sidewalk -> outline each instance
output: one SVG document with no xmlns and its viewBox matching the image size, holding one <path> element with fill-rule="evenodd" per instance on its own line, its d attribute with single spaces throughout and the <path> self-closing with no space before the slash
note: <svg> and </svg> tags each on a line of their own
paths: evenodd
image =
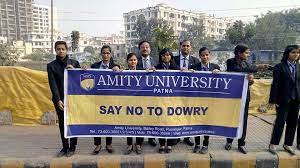
<svg viewBox="0 0 300 168">
<path fill-rule="evenodd" d="M 286 168 L 291 167 L 297 167 L 300 156 L 300 151 L 296 151 L 297 156 L 289 156 L 282 148 L 282 142 L 279 147 L 282 152 L 278 152 L 278 156 L 268 153 L 267 149 L 270 139 L 272 128 L 271 124 L 276 116 L 255 115 L 257 116 L 250 115 L 248 121 L 248 130 L 246 144 L 249 153 L 245 155 L 237 152 L 237 141 L 233 142 L 233 149 L 229 152 L 224 149 L 225 142 L 225 138 L 215 137 L 211 137 L 209 147 L 209 153 L 205 155 L 197 154 L 192 153 L 193 148 L 181 143 L 175 146 L 171 154 L 158 154 L 158 147 L 152 147 L 147 144 L 147 138 L 143 150 L 143 155 L 136 155 L 134 152 L 129 155 L 124 155 L 126 147 L 126 138 L 113 138 L 113 147 L 115 151 L 113 154 L 108 154 L 103 148 L 99 155 L 95 156 L 91 155 L 92 150 L 94 149 L 93 138 L 79 138 L 76 153 L 75 155 L 69 158 L 55 158 L 56 153 L 61 148 L 61 144 L 59 134 L 58 127 L 54 126 L 23 127 L 19 126 L 0 126 L 0 168 L 12 166 L 17 167 L 107 167 L 197 167 L 282 167 Z M 103 147 L 105 144 L 105 138 L 102 139 Z"/>
</svg>

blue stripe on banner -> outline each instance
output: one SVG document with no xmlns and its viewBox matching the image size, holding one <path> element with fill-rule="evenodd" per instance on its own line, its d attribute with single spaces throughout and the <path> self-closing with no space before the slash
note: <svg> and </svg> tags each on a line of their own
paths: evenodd
<svg viewBox="0 0 300 168">
<path fill-rule="evenodd" d="M 92 70 L 68 70 L 68 95 L 109 95 L 154 96 L 160 96 L 173 97 L 177 96 L 190 97 L 204 97 L 227 98 L 241 98 L 244 80 L 245 75 L 229 74 L 222 74 L 181 72 L 176 71 L 174 72 L 169 71 L 165 72 L 149 72 L 143 71 L 135 72 L 133 71 L 119 72 Z"/>
<path fill-rule="evenodd" d="M 124 136 L 124 137 L 131 136 L 154 137 L 183 137 L 187 136 L 210 135 L 215 135 L 227 137 L 236 137 L 237 132 L 237 128 L 230 127 L 216 126 L 204 125 L 182 126 L 139 126 L 117 125 L 67 125 L 67 136 L 83 136 L 88 135 L 92 137 L 95 136 L 119 136 L 117 137 Z"/>
</svg>

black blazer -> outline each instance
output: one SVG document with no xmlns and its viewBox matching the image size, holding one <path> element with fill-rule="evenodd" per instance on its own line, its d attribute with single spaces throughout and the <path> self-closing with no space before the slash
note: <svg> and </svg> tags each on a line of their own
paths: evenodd
<svg viewBox="0 0 300 168">
<path fill-rule="evenodd" d="M 53 61 L 47 64 L 48 81 L 49 81 L 50 88 L 52 95 L 52 100 L 55 106 L 57 106 L 58 101 L 64 101 L 64 71 L 67 65 L 71 65 L 75 68 L 80 68 L 80 65 L 78 61 L 71 59 L 70 60 L 68 56 L 67 55 L 65 59 L 61 61 L 61 60 L 57 58 Z"/>
<path fill-rule="evenodd" d="M 209 71 L 212 71 L 216 69 L 220 70 L 220 69 L 219 65 L 213 63 L 209 63 Z M 193 69 L 197 71 L 202 71 L 202 66 L 201 62 L 197 64 L 191 69 Z"/>
<path fill-rule="evenodd" d="M 226 63 L 227 63 L 227 71 L 230 72 L 241 72 L 252 73 L 256 73 L 258 71 L 256 65 L 253 65 L 249 63 L 246 61 L 243 62 L 243 66 L 239 65 L 238 64 L 237 59 L 235 58 L 232 58 L 228 59 Z"/>
<path fill-rule="evenodd" d="M 97 62 L 91 65 L 91 68 L 94 69 L 99 69 L 102 63 L 102 61 L 98 62 Z M 110 61 L 108 69 L 112 69 L 113 67 L 118 66 L 119 68 L 121 67 L 117 64 L 116 64 L 112 61 Z"/>
<path fill-rule="evenodd" d="M 174 63 L 172 64 L 171 65 L 170 63 L 169 70 L 179 70 L 178 66 Z M 160 63 L 154 67 L 157 69 L 163 70 L 164 68 L 163 64 L 161 63 Z"/>
<path fill-rule="evenodd" d="M 252 73 L 256 73 L 258 71 L 256 65 L 253 65 L 247 62 L 248 61 L 243 61 L 243 64 L 242 65 L 238 64 L 238 62 L 236 58 L 232 58 L 228 59 L 226 63 L 227 63 L 227 71 L 230 72 L 239 72 Z M 250 101 L 250 91 L 249 86 L 248 84 L 247 97 L 246 101 Z"/>
<path fill-rule="evenodd" d="M 288 103 L 292 98 L 291 96 L 292 96 L 293 87 L 296 87 L 297 92 L 298 96 L 297 99 L 300 103 L 300 69 L 299 64 L 296 64 L 296 73 L 294 81 L 293 79 L 287 62 L 281 62 L 274 67 L 273 74 L 273 80 L 271 86 L 269 101 L 269 103 L 273 103 L 280 104 Z"/>
<path fill-rule="evenodd" d="M 145 70 L 144 66 L 143 68 L 143 63 L 142 56 L 138 56 L 137 69 L 141 70 Z M 151 66 L 155 66 L 157 64 L 154 59 L 150 56 L 150 60 Z"/>
<path fill-rule="evenodd" d="M 189 58 L 188 70 L 189 69 L 193 69 L 193 67 L 196 67 L 194 66 L 200 62 L 198 58 L 195 57 L 190 55 Z M 180 69 L 180 55 L 175 57 L 174 58 L 175 62 L 179 69 Z"/>
</svg>

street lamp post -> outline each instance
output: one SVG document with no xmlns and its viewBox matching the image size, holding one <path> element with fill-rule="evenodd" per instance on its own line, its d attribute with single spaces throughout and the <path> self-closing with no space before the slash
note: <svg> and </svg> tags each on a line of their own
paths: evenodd
<svg viewBox="0 0 300 168">
<path fill-rule="evenodd" d="M 51 53 L 53 54 L 54 53 L 54 49 L 53 44 L 54 43 L 53 39 L 54 41 L 53 36 L 53 0 L 51 0 Z"/>
</svg>

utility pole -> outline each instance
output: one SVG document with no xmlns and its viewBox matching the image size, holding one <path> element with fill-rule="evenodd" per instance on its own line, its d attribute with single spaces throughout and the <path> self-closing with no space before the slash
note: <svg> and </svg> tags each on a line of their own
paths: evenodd
<svg viewBox="0 0 300 168">
<path fill-rule="evenodd" d="M 51 52 L 53 55 L 54 51 L 54 45 L 53 47 L 54 40 L 53 37 L 54 39 L 53 34 L 53 30 L 54 32 L 53 27 L 53 0 L 51 0 Z"/>
</svg>

